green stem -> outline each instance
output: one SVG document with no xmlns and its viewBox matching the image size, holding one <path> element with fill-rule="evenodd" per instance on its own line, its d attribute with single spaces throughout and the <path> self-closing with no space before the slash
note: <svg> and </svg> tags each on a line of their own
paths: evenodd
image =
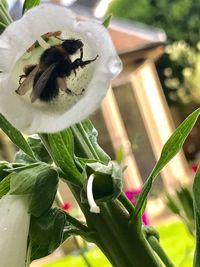
<svg viewBox="0 0 200 267">
<path fill-rule="evenodd" d="M 148 241 L 150 245 L 162 261 L 164 263 L 166 267 L 175 267 L 175 265 L 174 265 L 166 254 L 162 247 L 161 247 L 159 242 L 157 238 L 153 236 L 150 236 L 148 239 Z"/>
<path fill-rule="evenodd" d="M 92 267 L 92 266 L 88 260 L 84 252 L 80 246 L 76 238 L 77 237 L 74 237 L 74 241 L 78 249 L 80 250 L 80 254 L 84 261 L 87 267 Z"/>
<path fill-rule="evenodd" d="M 68 213 L 66 211 L 66 217 L 68 222 L 69 222 L 74 226 L 81 230 L 82 231 L 86 234 L 91 231 L 90 230 L 86 225 L 85 225 L 81 222 L 72 216 Z"/>
<path fill-rule="evenodd" d="M 85 156 L 85 157 L 89 158 L 93 158 L 97 160 L 100 160 L 97 153 L 96 152 L 92 145 L 88 136 L 83 127 L 81 123 L 79 123 L 71 127 L 71 129 L 73 133 L 75 141 L 76 142 L 78 142 L 79 146 L 81 149 L 81 150 Z"/>
<path fill-rule="evenodd" d="M 133 224 L 130 223 L 130 215 L 134 210 L 132 206 L 131 207 L 123 194 L 120 198 L 120 201 L 115 199 L 99 206 L 101 211 L 98 215 L 90 212 L 88 203 L 81 203 L 81 188 L 68 183 L 69 186 L 85 216 L 90 233 L 92 233 L 92 239 L 105 254 L 113 266 L 114 267 L 158 267 L 162 266 L 158 262 L 152 249 L 144 237 L 141 228 L 141 224 L 136 222 Z M 75 137 L 75 141 L 82 145 L 82 149 L 81 153 L 84 153 L 85 157 L 94 158 L 98 160 L 98 156 L 87 135 L 80 123 L 79 126 L 73 127 L 72 131 Z M 45 146 L 52 157 L 56 162 L 60 162 L 56 159 L 54 154 L 51 150 L 51 145 L 47 144 L 49 142 L 53 142 L 56 146 L 56 136 L 51 135 L 51 139 L 49 139 Z M 72 172 L 71 180 L 75 179 Z M 62 150 L 60 150 L 60 156 L 62 156 Z"/>
<path fill-rule="evenodd" d="M 134 211 L 135 209 L 133 205 L 128 199 L 124 193 L 122 192 L 118 198 L 119 200 L 122 204 L 127 210 L 132 218 L 132 215 L 133 217 Z"/>
</svg>

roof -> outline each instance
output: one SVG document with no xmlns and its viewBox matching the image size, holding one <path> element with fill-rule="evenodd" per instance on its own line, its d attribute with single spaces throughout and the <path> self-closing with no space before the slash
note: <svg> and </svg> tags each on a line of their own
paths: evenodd
<svg viewBox="0 0 200 267">
<path fill-rule="evenodd" d="M 165 34 L 162 30 L 151 27 L 143 24 L 135 23 L 125 20 L 114 19 L 110 25 L 109 29 L 112 39 L 119 54 L 123 54 L 128 53 L 131 51 L 139 50 L 149 46 L 155 47 L 156 44 L 165 44 L 167 39 Z"/>
<path fill-rule="evenodd" d="M 114 44 L 120 56 L 124 54 L 144 50 L 148 49 L 146 48 L 152 49 L 156 48 L 158 44 L 158 46 L 162 46 L 166 44 L 167 38 L 165 33 L 163 30 L 150 26 L 144 24 L 123 19 L 119 18 L 113 18 L 109 26 L 109 30 Z M 76 3 L 70 7 L 78 16 L 91 18 L 96 19 L 93 14 L 92 9 L 83 6 Z"/>
</svg>

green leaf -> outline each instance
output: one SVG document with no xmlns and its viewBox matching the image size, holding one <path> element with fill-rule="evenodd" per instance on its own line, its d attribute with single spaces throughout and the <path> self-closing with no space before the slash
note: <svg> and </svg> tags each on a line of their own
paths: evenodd
<svg viewBox="0 0 200 267">
<path fill-rule="evenodd" d="M 87 134 L 90 141 L 94 149 L 98 156 L 99 160 L 106 164 L 108 164 L 111 159 L 110 158 L 106 153 L 99 145 L 97 141 L 98 133 L 97 131 L 89 119 L 87 119 L 82 122 L 82 125 L 84 129 Z"/>
<path fill-rule="evenodd" d="M 31 260 L 34 260 L 48 255 L 52 253 L 61 243 L 63 239 L 63 233 L 66 220 L 65 212 L 59 209 L 55 208 L 50 210 L 42 216 L 38 218 L 34 218 L 34 217 L 31 218 L 30 231 L 30 240 L 32 248 L 31 251 Z"/>
<path fill-rule="evenodd" d="M 112 199 L 116 199 L 120 194 L 122 191 L 122 170 L 120 166 L 116 163 L 115 162 L 111 162 L 108 166 L 102 164 L 98 162 L 94 163 L 90 163 L 86 164 L 84 172 L 85 180 L 87 180 L 91 174 L 94 174 L 93 191 L 93 193 L 95 201 L 99 203 L 108 201 Z M 84 190 L 82 190 L 82 199 L 85 203 L 87 201 L 86 194 L 86 187 L 87 183 L 86 182 Z"/>
<path fill-rule="evenodd" d="M 124 151 L 123 146 L 121 146 L 117 149 L 116 153 L 116 157 L 115 157 L 117 162 L 120 164 L 121 164 L 124 159 Z"/>
<path fill-rule="evenodd" d="M 12 168 L 12 165 L 9 163 L 5 161 L 1 161 L 3 162 L 0 162 L 0 181 L 2 181 L 9 173 L 7 171 Z"/>
<path fill-rule="evenodd" d="M 28 10 L 40 4 L 40 0 L 25 0 L 24 3 L 22 11 L 23 14 Z"/>
<path fill-rule="evenodd" d="M 175 197 L 171 195 L 168 193 L 166 193 L 167 203 L 166 203 L 168 207 L 174 214 L 178 214 L 178 216 L 181 212 L 181 208 L 180 205 Z"/>
<path fill-rule="evenodd" d="M 21 149 L 15 154 L 15 158 L 14 163 L 17 164 L 24 164 L 24 165 L 36 163 L 38 162 L 36 158 L 31 157 L 25 153 Z"/>
<path fill-rule="evenodd" d="M 0 0 L 0 7 L 2 4 L 7 11 L 8 9 L 8 4 L 6 0 Z"/>
<path fill-rule="evenodd" d="M 8 8 L 7 1 L 3 0 L 0 0 L 0 27 L 1 31 L 5 29 L 11 22 L 12 24 L 12 19 L 9 13 Z"/>
<path fill-rule="evenodd" d="M 36 217 L 38 217 L 45 212 L 51 207 L 55 197 L 57 191 L 58 179 L 58 175 L 55 169 L 49 165 L 44 163 L 38 163 L 27 166 L 23 166 L 15 169 L 15 172 L 13 172 L 9 175 L 10 181 L 10 194 L 31 194 L 31 199 L 29 208 L 29 212 Z"/>
<path fill-rule="evenodd" d="M 42 164 L 35 166 L 35 164 L 31 165 L 30 166 L 30 167 L 25 169 L 18 172 L 14 172 L 10 174 L 11 178 L 10 189 L 10 194 L 29 194 L 33 192 L 33 189 L 37 179 L 39 175 L 43 175 L 47 173 L 51 167 L 48 165 L 44 163 L 40 163 Z"/>
<path fill-rule="evenodd" d="M 135 211 L 135 215 L 139 214 L 137 213 L 142 213 L 142 210 L 144 210 L 146 203 L 147 198 L 153 184 L 153 182 L 156 177 L 163 168 L 180 150 L 185 140 L 191 131 L 194 125 L 197 120 L 200 113 L 200 108 L 198 108 L 198 109 L 188 116 L 179 126 L 168 140 L 164 146 L 159 160 L 152 171 L 145 183 L 143 189 L 138 198 Z"/>
<path fill-rule="evenodd" d="M 38 135 L 34 134 L 36 135 L 29 136 L 27 140 L 28 143 L 34 153 L 35 157 L 40 161 L 45 162 L 51 164 L 52 162 L 52 160 L 50 156 Z"/>
<path fill-rule="evenodd" d="M 20 163 L 13 163 L 11 167 L 7 169 L 6 170 L 7 173 L 16 172 L 32 168 L 36 166 L 41 165 L 41 162 L 35 162 L 30 164 Z"/>
<path fill-rule="evenodd" d="M 38 176 L 32 192 L 32 197 L 29 209 L 29 211 L 33 216 L 38 217 L 40 216 L 49 209 L 50 209 L 53 203 L 57 191 L 58 181 L 59 181 L 57 172 L 53 169 L 49 169 L 48 172 L 40 173 Z"/>
<path fill-rule="evenodd" d="M 111 14 L 109 14 L 104 20 L 102 24 L 104 27 L 108 28 L 113 15 Z"/>
<path fill-rule="evenodd" d="M 1 198 L 6 194 L 9 192 L 10 188 L 10 179 L 11 179 L 10 175 L 6 176 L 0 183 L 0 198 Z"/>
<path fill-rule="evenodd" d="M 176 190 L 176 194 L 178 199 L 182 206 L 182 210 L 183 210 L 186 216 L 189 221 L 194 220 L 194 216 L 193 201 L 193 197 L 191 193 L 188 188 L 182 186 Z"/>
<path fill-rule="evenodd" d="M 15 144 L 29 156 L 32 158 L 34 158 L 33 152 L 32 151 L 30 147 L 25 139 L 21 133 L 8 122 L 2 114 L 0 114 L 0 127 L 10 139 L 14 144 Z"/>
<path fill-rule="evenodd" d="M 193 185 L 193 189 L 194 207 L 195 214 L 196 232 L 196 246 L 195 251 L 194 262 L 193 266 L 196 267 L 200 267 L 200 168 L 199 166 L 195 176 Z"/>
<path fill-rule="evenodd" d="M 1 35 L 6 28 L 8 26 L 2 22 L 0 22 L 0 33 Z"/>
<path fill-rule="evenodd" d="M 81 173 L 77 170 L 76 165 L 74 159 L 74 141 L 73 136 L 70 129 L 67 129 L 59 133 L 51 134 L 47 134 L 48 140 L 48 147 L 49 145 L 48 151 L 53 159 L 57 166 L 59 166 L 66 176 L 61 178 L 65 179 L 71 183 L 79 186 L 82 185 L 82 177 Z"/>
</svg>

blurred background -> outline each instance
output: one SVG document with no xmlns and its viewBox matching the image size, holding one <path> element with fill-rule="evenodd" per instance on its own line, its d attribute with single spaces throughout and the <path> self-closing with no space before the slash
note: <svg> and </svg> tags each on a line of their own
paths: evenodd
<svg viewBox="0 0 200 267">
<path fill-rule="evenodd" d="M 112 39 L 123 64 L 123 71 L 113 82 L 109 91 L 100 108 L 90 117 L 99 133 L 98 139 L 100 144 L 113 160 L 116 160 L 126 168 L 124 175 L 124 190 L 131 201 L 135 202 L 142 186 L 159 157 L 164 144 L 177 126 L 194 110 L 199 106 L 200 98 L 200 25 L 199 21 L 200 7 L 200 2 L 189 0 L 160 0 L 66 0 L 60 1 L 43 1 L 61 5 L 68 6 L 79 16 L 103 21 L 106 15 L 113 14 L 109 29 Z M 191 262 L 194 243 L 194 223 L 191 187 L 196 168 L 200 159 L 200 129 L 198 121 L 185 143 L 183 149 L 176 158 L 167 165 L 155 183 L 144 218 L 144 223 L 156 225 L 161 235 L 161 242 L 177 266 L 192 266 Z M 31 266 L 45 267 L 56 266 L 94 266 L 105 267 L 110 266 L 100 251 L 91 244 L 87 244 L 79 238 L 68 241 L 52 255 L 39 261 L 35 261 Z M 75 216 L 82 216 L 72 196 L 66 187 L 60 184 L 60 203 L 65 210 Z M 9 161 L 13 159 L 16 149 L 4 134 L 0 131 L 0 159 Z M 9 0 L 10 14 L 15 19 L 20 18 L 23 1 Z M 179 236 L 183 237 L 179 243 Z"/>
</svg>

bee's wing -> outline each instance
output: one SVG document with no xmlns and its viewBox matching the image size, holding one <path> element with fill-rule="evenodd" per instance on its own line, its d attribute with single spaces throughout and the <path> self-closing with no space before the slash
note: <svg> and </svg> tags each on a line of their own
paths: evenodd
<svg viewBox="0 0 200 267">
<path fill-rule="evenodd" d="M 36 65 L 36 66 L 25 79 L 21 84 L 16 91 L 17 94 L 21 95 L 25 95 L 33 86 L 33 84 L 35 76 L 39 69 L 39 65 Z"/>
<path fill-rule="evenodd" d="M 32 93 L 31 91 L 31 96 L 30 96 L 32 104 L 36 99 L 38 99 L 39 98 L 45 87 L 56 65 L 56 63 L 55 63 L 51 65 L 40 75 L 40 76 L 38 80 L 33 88 Z"/>
</svg>

